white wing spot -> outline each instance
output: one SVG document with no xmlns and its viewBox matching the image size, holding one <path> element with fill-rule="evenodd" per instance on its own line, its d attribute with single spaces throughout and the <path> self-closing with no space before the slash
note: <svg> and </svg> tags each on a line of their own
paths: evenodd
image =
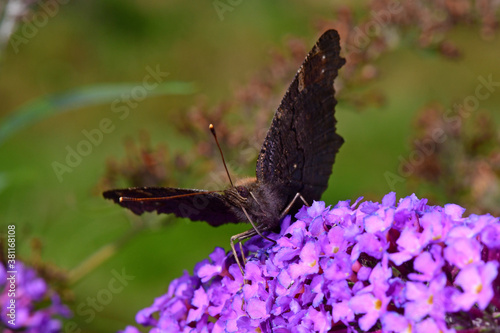
<svg viewBox="0 0 500 333">
<path fill-rule="evenodd" d="M 323 61 L 326 60 L 326 55 L 322 55 L 322 59 Z"/>
<path fill-rule="evenodd" d="M 304 73 L 301 71 L 299 71 L 298 82 L 298 89 L 300 93 L 305 87 L 304 77 Z"/>
</svg>

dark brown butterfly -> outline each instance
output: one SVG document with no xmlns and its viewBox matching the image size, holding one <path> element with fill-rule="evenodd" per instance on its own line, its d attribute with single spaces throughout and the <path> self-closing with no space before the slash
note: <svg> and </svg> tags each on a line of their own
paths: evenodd
<svg viewBox="0 0 500 333">
<path fill-rule="evenodd" d="M 307 56 L 292 82 L 275 114 L 258 158 L 256 169 L 256 178 L 247 179 L 220 191 L 207 191 L 195 189 L 152 187 L 121 189 L 106 191 L 103 196 L 139 215 L 145 212 L 170 213 L 196 221 L 205 221 L 214 226 L 230 223 L 250 222 L 254 228 L 231 238 L 231 245 L 240 269 L 241 267 L 233 244 L 263 231 L 279 229 L 280 221 L 287 213 L 296 211 L 300 206 L 299 198 L 307 204 L 319 199 L 327 187 L 336 155 L 343 142 L 343 138 L 336 133 L 334 81 L 345 61 L 340 55 L 339 34 L 334 30 L 328 30 L 319 39 Z"/>
</svg>

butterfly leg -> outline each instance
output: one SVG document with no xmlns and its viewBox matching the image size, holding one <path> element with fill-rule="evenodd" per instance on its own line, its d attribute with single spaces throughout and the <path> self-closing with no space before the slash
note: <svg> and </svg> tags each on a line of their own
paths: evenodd
<svg viewBox="0 0 500 333">
<path fill-rule="evenodd" d="M 243 275 L 244 275 L 244 271 L 235 248 L 235 243 L 240 243 L 240 247 L 241 253 L 243 259 L 243 263 L 245 263 L 245 260 L 242 247 L 241 242 L 242 241 L 253 236 L 257 234 L 256 230 L 255 229 L 251 229 L 249 230 L 244 232 L 233 236 L 231 237 L 230 242 L 231 247 L 233 254 L 242 274 Z"/>
<path fill-rule="evenodd" d="M 232 236 L 230 242 L 233 254 L 243 276 L 244 274 L 243 267 L 240 262 L 234 246 L 235 243 L 239 243 L 240 247 L 241 255 L 243 260 L 243 264 L 245 264 L 245 258 L 243 249 L 241 241 L 251 237 L 258 234 L 259 236 L 276 244 L 276 241 L 267 237 L 263 235 L 259 229 L 254 223 L 248 214 L 245 208 L 241 207 L 248 220 L 253 228 L 245 232 Z"/>
<path fill-rule="evenodd" d="M 254 223 L 248 214 L 245 208 L 241 207 L 241 208 L 252 226 L 254 231 L 260 236 L 265 239 L 272 242 L 272 243 L 276 244 L 276 241 L 265 236 L 261 233 L 259 229 Z"/>
<path fill-rule="evenodd" d="M 242 242 L 239 242 L 240 252 L 242 259 L 243 263 L 246 264 L 246 259 L 244 253 L 243 245 Z"/>
<path fill-rule="evenodd" d="M 308 203 L 300 193 L 301 192 L 297 192 L 295 196 L 292 200 L 284 210 L 281 214 L 280 219 L 281 219 L 288 214 L 289 211 L 297 199 L 298 201 L 299 197 L 304 203 L 305 205 L 309 207 L 310 206 Z"/>
</svg>

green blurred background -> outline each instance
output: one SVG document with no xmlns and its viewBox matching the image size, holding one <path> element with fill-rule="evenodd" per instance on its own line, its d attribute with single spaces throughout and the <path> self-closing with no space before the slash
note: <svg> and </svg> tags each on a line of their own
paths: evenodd
<svg viewBox="0 0 500 333">
<path fill-rule="evenodd" d="M 311 1 L 239 1 L 220 16 L 211 1 L 158 1 L 104 0 L 99 1 L 72 1 L 57 6 L 57 12 L 16 50 L 10 42 L 4 49 L 0 72 L 0 124 L 5 122 L 20 109 L 39 98 L 55 94 L 55 105 L 64 102 L 59 93 L 102 84 L 141 83 L 147 72 L 147 66 L 169 72 L 166 82 L 192 83 L 196 90 L 181 89 L 182 94 L 152 96 L 138 103 L 126 119 L 120 120 L 109 102 L 75 109 L 69 112 L 48 116 L 15 132 L 0 144 L 0 225 L 4 234 L 9 223 L 17 226 L 17 255 L 28 262 L 38 255 L 32 240 L 39 240 L 42 260 L 69 272 L 104 246 L 120 239 L 143 220 L 153 225 L 137 232 L 113 255 L 94 270 L 89 271 L 71 287 L 73 294 L 70 305 L 75 312 L 73 320 L 83 332 L 106 332 L 115 331 L 133 323 L 136 312 L 152 303 L 154 298 L 164 293 L 171 281 L 203 259 L 217 246 L 229 249 L 229 236 L 247 229 L 245 225 L 215 227 L 178 219 L 164 227 L 151 222 L 153 215 L 140 218 L 101 198 L 98 185 L 104 175 L 108 158 L 121 159 L 125 156 L 124 138 L 137 139 L 144 129 L 149 133 L 152 146 L 162 145 L 196 162 L 198 140 L 213 144 L 211 133 L 194 138 L 183 135 L 173 118 L 185 117 L 185 112 L 202 98 L 207 108 L 233 98 L 238 87 L 243 87 L 273 62 L 271 52 L 286 52 L 286 40 L 299 37 L 309 51 L 321 32 L 322 22 L 336 22 L 338 9 L 348 4 L 358 16 L 367 15 L 369 2 Z M 371 200 L 379 200 L 392 189 L 384 176 L 389 172 L 397 175 L 401 157 L 408 159 L 417 112 L 431 101 L 439 102 L 447 108 L 475 92 L 479 76 L 500 80 L 498 36 L 482 40 L 479 25 L 456 25 L 445 34 L 461 52 L 460 59 L 450 59 L 432 50 L 415 47 L 417 28 L 405 27 L 397 46 L 386 51 L 371 62 L 378 68 L 377 79 L 363 84 L 345 84 L 337 97 L 339 101 L 337 108 L 338 131 L 346 140 L 337 157 L 329 187 L 323 198 L 327 204 L 363 196 Z M 115 128 L 69 173 L 64 173 L 60 182 L 53 169 L 53 161 L 65 163 L 67 145 L 74 149 L 85 137 L 81 131 L 96 129 L 103 118 L 110 118 Z M 92 318 L 75 310 L 107 287 L 114 274 L 123 270 L 135 278 Z M 489 98 L 481 102 L 480 109 L 489 111 L 494 122 L 499 120 L 500 92 L 494 91 Z M 411 194 L 426 195 L 429 185 L 409 187 L 406 179 L 395 186 L 398 198 Z M 358 107 L 348 89 L 354 89 L 361 96 L 383 95 L 382 100 Z M 176 186 L 202 188 L 205 180 L 199 176 L 179 178 Z M 190 170 L 200 168 L 201 173 L 220 168 L 220 160 L 215 156 L 214 161 L 189 165 Z M 229 130 L 238 131 L 230 115 L 222 119 Z M 244 167 L 247 176 L 254 176 L 254 161 Z M 437 192 L 435 204 L 445 204 L 447 198 Z M 20 24 L 16 34 L 21 37 L 24 25 Z M 270 120 L 277 105 L 268 110 Z M 33 12 L 42 10 L 34 4 Z M 246 122 L 251 130 L 256 124 Z M 284 85 L 278 95 L 282 95 L 286 89 Z M 184 170 L 175 170 L 177 176 Z"/>
</svg>

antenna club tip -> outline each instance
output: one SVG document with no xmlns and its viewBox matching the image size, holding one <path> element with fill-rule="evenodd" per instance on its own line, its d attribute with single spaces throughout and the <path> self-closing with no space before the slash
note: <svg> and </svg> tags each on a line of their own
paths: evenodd
<svg viewBox="0 0 500 333">
<path fill-rule="evenodd" d="M 210 130 L 214 136 L 216 136 L 215 129 L 214 125 L 212 124 L 210 124 L 209 127 Z"/>
<path fill-rule="evenodd" d="M 119 197 L 119 201 L 120 203 L 124 201 L 124 197 Z"/>
</svg>

